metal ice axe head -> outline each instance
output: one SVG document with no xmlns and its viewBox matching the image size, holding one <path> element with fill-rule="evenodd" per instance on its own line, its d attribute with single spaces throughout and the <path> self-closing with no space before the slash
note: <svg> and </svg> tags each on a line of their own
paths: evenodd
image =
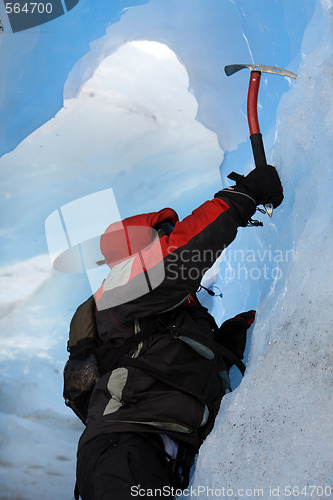
<svg viewBox="0 0 333 500">
<path fill-rule="evenodd" d="M 250 133 L 250 137 L 255 164 L 256 167 L 263 165 L 267 165 L 266 157 L 258 120 L 257 105 L 258 93 L 261 75 L 262 72 L 275 74 L 292 78 L 297 78 L 296 74 L 286 70 L 277 67 L 264 65 L 246 64 L 236 64 L 225 66 L 225 72 L 228 77 L 245 68 L 250 69 L 251 73 L 248 92 L 247 105 L 247 116 Z M 268 214 L 271 218 L 273 211 L 273 207 L 270 203 L 264 206 Z"/>
</svg>

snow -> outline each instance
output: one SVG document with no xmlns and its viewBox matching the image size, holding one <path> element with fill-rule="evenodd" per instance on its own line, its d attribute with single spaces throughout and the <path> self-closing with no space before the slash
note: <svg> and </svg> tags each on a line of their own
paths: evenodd
<svg viewBox="0 0 333 500">
<path fill-rule="evenodd" d="M 240 229 L 237 239 L 205 278 L 205 284 L 222 290 L 223 298 L 208 298 L 204 291 L 199 294 L 220 322 L 242 310 L 257 309 L 256 325 L 250 331 L 246 352 L 247 373 L 242 382 L 233 372 L 234 391 L 223 399 L 216 426 L 201 448 L 192 483 L 193 492 L 201 486 L 212 488 L 216 495 L 236 499 L 251 496 L 286 498 L 290 487 L 307 488 L 307 498 L 328 498 L 317 487 L 332 486 L 332 356 L 331 349 L 333 280 L 331 263 L 333 259 L 332 210 L 333 105 L 331 96 L 333 80 L 332 1 L 299 0 L 285 1 L 152 0 L 148 2 L 100 2 L 94 11 L 92 0 L 82 0 L 70 13 L 39 28 L 16 34 L 3 33 L 0 48 L 3 57 L 1 110 L 3 120 L 0 209 L 4 215 L 1 227 L 0 363 L 0 500 L 71 499 L 75 473 L 75 449 L 82 425 L 62 401 L 62 369 L 67 357 L 66 346 L 69 321 L 76 307 L 92 292 L 86 274 L 64 274 L 52 270 L 43 223 L 53 212 L 106 189 L 112 189 L 121 217 L 172 205 L 183 217 L 228 182 L 226 175 L 232 170 L 246 172 L 252 168 L 245 113 L 248 74 L 245 70 L 227 79 L 223 71 L 224 64 L 251 62 L 279 65 L 299 74 L 297 83 L 272 75 L 262 75 L 259 116 L 268 160 L 278 167 L 286 198 L 271 220 L 260 214 L 265 227 Z M 90 30 L 77 31 L 77 26 L 89 19 Z M 207 488 L 199 498 L 212 498 Z M 298 497 L 296 488 L 288 497 Z"/>
</svg>

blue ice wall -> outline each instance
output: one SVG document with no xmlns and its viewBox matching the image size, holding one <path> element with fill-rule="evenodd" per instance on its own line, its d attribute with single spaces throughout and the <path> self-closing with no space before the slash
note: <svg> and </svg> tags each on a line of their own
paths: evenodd
<svg viewBox="0 0 333 500">
<path fill-rule="evenodd" d="M 8 20 L 4 25 L 4 31 L 1 36 L 0 57 L 1 62 L 0 75 L 1 95 L 0 100 L 1 121 L 0 128 L 0 156 L 15 148 L 22 140 L 56 114 L 63 104 L 63 88 L 69 73 L 76 61 L 82 57 L 89 49 L 89 44 L 104 34 L 108 25 L 119 20 L 125 9 L 145 3 L 145 0 L 81 0 L 73 9 L 60 17 L 40 26 L 12 34 Z M 1 5 L 0 16 L 5 22 L 7 18 Z"/>
<path fill-rule="evenodd" d="M 256 63 L 276 65 L 287 68 L 292 62 L 294 71 L 300 60 L 300 46 L 304 30 L 312 15 L 316 2 L 312 0 L 275 1 L 271 0 L 169 0 L 151 0 L 144 11 L 145 17 L 140 17 L 140 9 L 135 9 L 132 16 L 131 31 L 124 30 L 124 43 L 126 39 L 146 38 L 164 42 L 174 49 L 188 69 L 191 87 L 199 102 L 198 118 L 210 128 L 216 129 L 221 122 L 227 135 L 227 120 L 221 120 L 221 114 L 231 115 L 232 108 L 223 109 L 216 93 L 211 93 L 211 82 L 221 83 L 221 92 L 229 93 L 235 87 L 239 92 L 244 85 L 237 76 L 233 82 L 224 83 L 223 65 L 238 62 L 251 62 L 252 56 Z M 117 23 L 123 14 L 132 14 L 126 9 L 145 5 L 144 0 L 98 0 L 81 0 L 75 7 L 64 15 L 41 26 L 13 34 L 2 5 L 0 12 L 4 26 L 0 48 L 1 67 L 0 72 L 1 95 L 0 108 L 2 118 L 0 128 L 0 156 L 11 150 L 32 132 L 56 114 L 63 104 L 63 89 L 69 73 L 77 61 L 89 51 L 91 42 L 103 36 L 110 25 Z M 282 92 L 287 89 L 287 83 L 275 78 L 262 98 L 263 107 L 275 108 Z M 246 124 L 239 119 L 238 129 L 242 132 L 236 135 L 237 124 L 232 126 L 234 141 L 230 148 L 245 139 Z M 275 115 L 268 111 L 261 119 L 263 130 L 271 126 Z M 223 141 L 223 132 L 219 131 L 222 148 L 228 149 L 228 141 Z M 221 105 L 219 112 L 214 102 Z M 238 56 L 246 61 L 232 59 Z M 207 78 L 202 78 L 203 70 Z"/>
<path fill-rule="evenodd" d="M 284 279 L 273 286 L 270 280 L 232 280 L 218 304 L 229 317 L 239 312 L 245 299 L 249 308 L 260 303 L 246 376 L 241 386 L 224 400 L 216 431 L 204 445 L 197 468 L 197 485 L 264 488 L 268 495 L 270 485 L 329 485 L 332 451 L 327 437 L 332 432 L 329 405 L 331 394 L 329 345 L 331 332 L 332 272 L 332 211 L 330 206 L 332 198 L 332 39 L 320 39 L 329 23 L 332 1 L 298 0 L 152 0 L 148 2 L 81 1 L 71 12 L 41 27 L 12 35 L 0 8 L 5 31 L 1 36 L 1 152 L 9 151 L 33 130 L 52 117 L 63 104 L 63 90 L 74 93 L 106 53 L 105 48 L 111 38 L 111 50 L 128 40 L 143 38 L 165 42 L 176 52 L 188 71 L 191 89 L 199 102 L 198 118 L 218 134 L 220 144 L 229 152 L 222 168 L 223 174 L 244 164 L 251 157 L 245 112 L 248 75 L 245 71 L 226 79 L 223 64 L 252 61 L 286 67 L 301 74 L 297 84 L 280 102 L 281 94 L 291 88 L 286 80 L 273 76 L 263 78 L 259 97 L 261 126 L 266 146 L 273 143 L 277 132 L 274 156 L 283 180 L 286 197 L 271 223 L 266 221 L 263 230 L 244 229 L 237 239 L 238 247 L 253 251 L 271 249 L 294 250 L 297 260 L 281 264 Z M 70 498 L 72 489 L 76 438 L 80 433 L 58 409 L 62 408 L 60 367 L 64 364 L 69 318 L 88 290 L 76 276 L 55 275 L 29 296 L 29 290 L 24 294 L 24 275 L 29 286 L 37 272 L 49 277 L 48 259 L 29 260 L 43 248 L 39 242 L 27 257 L 26 242 L 44 238 L 44 218 L 61 205 L 61 196 L 82 196 L 77 173 L 61 184 L 56 171 L 50 174 L 49 166 L 30 179 L 5 155 L 0 160 L 2 179 L 0 212 L 7 211 L 2 235 L 7 236 L 8 260 L 17 250 L 18 265 L 3 267 L 3 316 L 1 324 L 2 388 L 1 433 L 3 460 L 1 494 L 12 498 L 23 497 L 30 500 Z M 181 199 L 185 209 L 198 201 L 192 191 Z M 96 172 L 96 165 L 80 175 L 88 184 Z M 102 189 L 105 178 L 97 175 L 91 190 Z M 15 240 L 12 232 L 14 225 L 22 237 Z M 276 106 L 279 101 L 279 124 L 276 128 Z M 32 161 L 28 156 L 26 163 L 27 174 Z M 13 185 L 12 191 L 5 193 L 8 182 Z M 131 5 L 133 9 L 122 13 L 123 8 Z M 217 306 L 213 312 L 221 319 Z M 138 197 L 134 184 L 129 186 Z"/>
</svg>

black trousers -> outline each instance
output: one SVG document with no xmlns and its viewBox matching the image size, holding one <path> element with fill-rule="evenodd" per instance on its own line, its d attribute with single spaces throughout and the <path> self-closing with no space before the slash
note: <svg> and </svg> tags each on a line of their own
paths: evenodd
<svg viewBox="0 0 333 500">
<path fill-rule="evenodd" d="M 174 490 L 171 481 L 171 475 L 167 460 L 162 451 L 162 443 L 156 441 L 160 439 L 158 435 L 142 436 L 136 433 L 113 433 L 99 436 L 84 445 L 77 454 L 77 486 L 82 500 L 127 500 L 161 498 L 174 498 Z"/>
</svg>

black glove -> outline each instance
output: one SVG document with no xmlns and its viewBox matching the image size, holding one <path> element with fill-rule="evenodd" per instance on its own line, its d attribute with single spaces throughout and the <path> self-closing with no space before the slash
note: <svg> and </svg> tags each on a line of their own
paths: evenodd
<svg viewBox="0 0 333 500">
<path fill-rule="evenodd" d="M 251 171 L 247 176 L 243 176 L 237 181 L 235 191 L 239 188 L 254 199 L 258 205 L 272 203 L 274 208 L 278 207 L 282 202 L 284 197 L 283 194 L 283 190 L 280 179 L 275 167 L 268 165 L 260 166 Z"/>
<path fill-rule="evenodd" d="M 237 330 L 248 329 L 252 324 L 254 322 L 256 311 L 252 310 L 247 312 L 243 312 L 228 320 L 223 323 L 219 328 L 218 335 L 224 336 L 225 335 L 230 335 Z"/>
<path fill-rule="evenodd" d="M 252 324 L 255 318 L 256 311 L 252 310 L 250 311 L 241 313 L 223 323 L 215 334 L 215 341 L 224 346 L 232 351 L 242 360 L 246 343 L 246 334 L 247 330 Z M 226 360 L 228 370 L 231 367 L 232 363 Z"/>
</svg>

